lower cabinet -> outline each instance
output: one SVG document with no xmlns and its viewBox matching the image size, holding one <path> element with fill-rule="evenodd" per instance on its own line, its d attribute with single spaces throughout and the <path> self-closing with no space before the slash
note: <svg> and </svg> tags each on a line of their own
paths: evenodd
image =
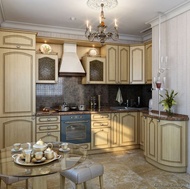
<svg viewBox="0 0 190 189">
<path fill-rule="evenodd" d="M 4 148 L 10 146 L 11 146 L 15 143 L 22 143 L 31 142 L 35 141 L 35 117 L 10 117 L 8 118 L 0 118 L 0 148 Z"/>
<path fill-rule="evenodd" d="M 126 146 L 130 145 L 139 144 L 138 133 L 138 112 L 124 112 L 122 113 L 112 113 L 111 128 L 111 147 Z"/>
<path fill-rule="evenodd" d="M 92 150 L 95 149 L 110 148 L 110 132 L 111 128 L 110 121 L 110 114 L 104 113 L 100 114 L 91 114 L 91 148 Z"/>
<path fill-rule="evenodd" d="M 140 137 L 139 135 L 140 143 L 140 147 L 143 151 L 144 150 L 145 136 L 145 119 L 142 112 L 140 112 L 139 115 L 139 130 L 140 132 L 139 133 Z"/>
<path fill-rule="evenodd" d="M 36 140 L 42 139 L 44 142 L 53 142 L 60 141 L 60 116 L 40 116 L 36 117 Z"/>
<path fill-rule="evenodd" d="M 159 120 L 151 118 L 148 117 L 146 120 L 145 131 L 145 154 L 146 160 L 159 168 L 167 171 L 176 172 L 186 172 L 187 160 L 187 125 L 186 121 L 179 121 Z"/>
</svg>

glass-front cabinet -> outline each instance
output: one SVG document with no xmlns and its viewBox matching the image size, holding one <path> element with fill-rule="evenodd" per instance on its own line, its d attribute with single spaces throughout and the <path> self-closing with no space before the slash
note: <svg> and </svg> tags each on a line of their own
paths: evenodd
<svg viewBox="0 0 190 189">
<path fill-rule="evenodd" d="M 57 83 L 58 79 L 58 57 L 57 55 L 45 54 L 36 54 L 36 83 Z"/>
<path fill-rule="evenodd" d="M 84 58 L 83 56 L 82 63 L 84 68 L 86 72 L 86 76 L 82 78 L 82 84 L 105 84 L 105 58 L 99 57 L 89 57 L 85 56 Z"/>
</svg>

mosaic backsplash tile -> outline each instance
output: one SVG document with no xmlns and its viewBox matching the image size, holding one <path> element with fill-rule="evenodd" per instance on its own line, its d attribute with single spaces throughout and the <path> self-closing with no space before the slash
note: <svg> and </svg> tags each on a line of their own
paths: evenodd
<svg viewBox="0 0 190 189">
<path fill-rule="evenodd" d="M 101 95 L 101 106 L 116 106 L 119 104 L 115 100 L 118 88 L 120 87 L 124 102 L 125 103 L 127 99 L 129 100 L 133 99 L 134 102 L 136 102 L 139 95 L 141 99 L 141 106 L 148 106 L 149 99 L 150 99 L 152 94 L 151 91 L 151 85 L 99 85 L 101 84 L 95 85 L 85 85 L 81 84 L 81 77 L 59 77 L 58 83 L 54 84 L 36 84 L 36 105 L 37 109 L 44 107 L 55 107 L 61 105 L 64 101 L 69 105 L 74 104 L 76 105 L 83 104 L 89 107 L 89 104 L 91 96 L 95 96 L 97 98 L 98 95 Z"/>
</svg>

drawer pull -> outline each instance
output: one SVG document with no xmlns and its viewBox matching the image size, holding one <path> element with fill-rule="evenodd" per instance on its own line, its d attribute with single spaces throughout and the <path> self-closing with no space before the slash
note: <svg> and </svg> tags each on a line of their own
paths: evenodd
<svg viewBox="0 0 190 189">
<path fill-rule="evenodd" d="M 48 118 L 47 121 L 51 121 L 51 118 Z"/>
<path fill-rule="evenodd" d="M 16 48 L 20 48 L 20 45 L 16 45 Z"/>
<path fill-rule="evenodd" d="M 52 133 L 47 133 L 48 136 L 52 135 L 50 134 Z"/>
</svg>

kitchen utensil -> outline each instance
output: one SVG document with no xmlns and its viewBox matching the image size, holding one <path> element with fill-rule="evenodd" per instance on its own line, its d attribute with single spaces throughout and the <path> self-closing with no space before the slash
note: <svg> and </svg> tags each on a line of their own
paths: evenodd
<svg viewBox="0 0 190 189">
<path fill-rule="evenodd" d="M 80 111 L 84 111 L 86 108 L 86 106 L 84 105 L 79 105 L 78 108 Z"/>
</svg>

